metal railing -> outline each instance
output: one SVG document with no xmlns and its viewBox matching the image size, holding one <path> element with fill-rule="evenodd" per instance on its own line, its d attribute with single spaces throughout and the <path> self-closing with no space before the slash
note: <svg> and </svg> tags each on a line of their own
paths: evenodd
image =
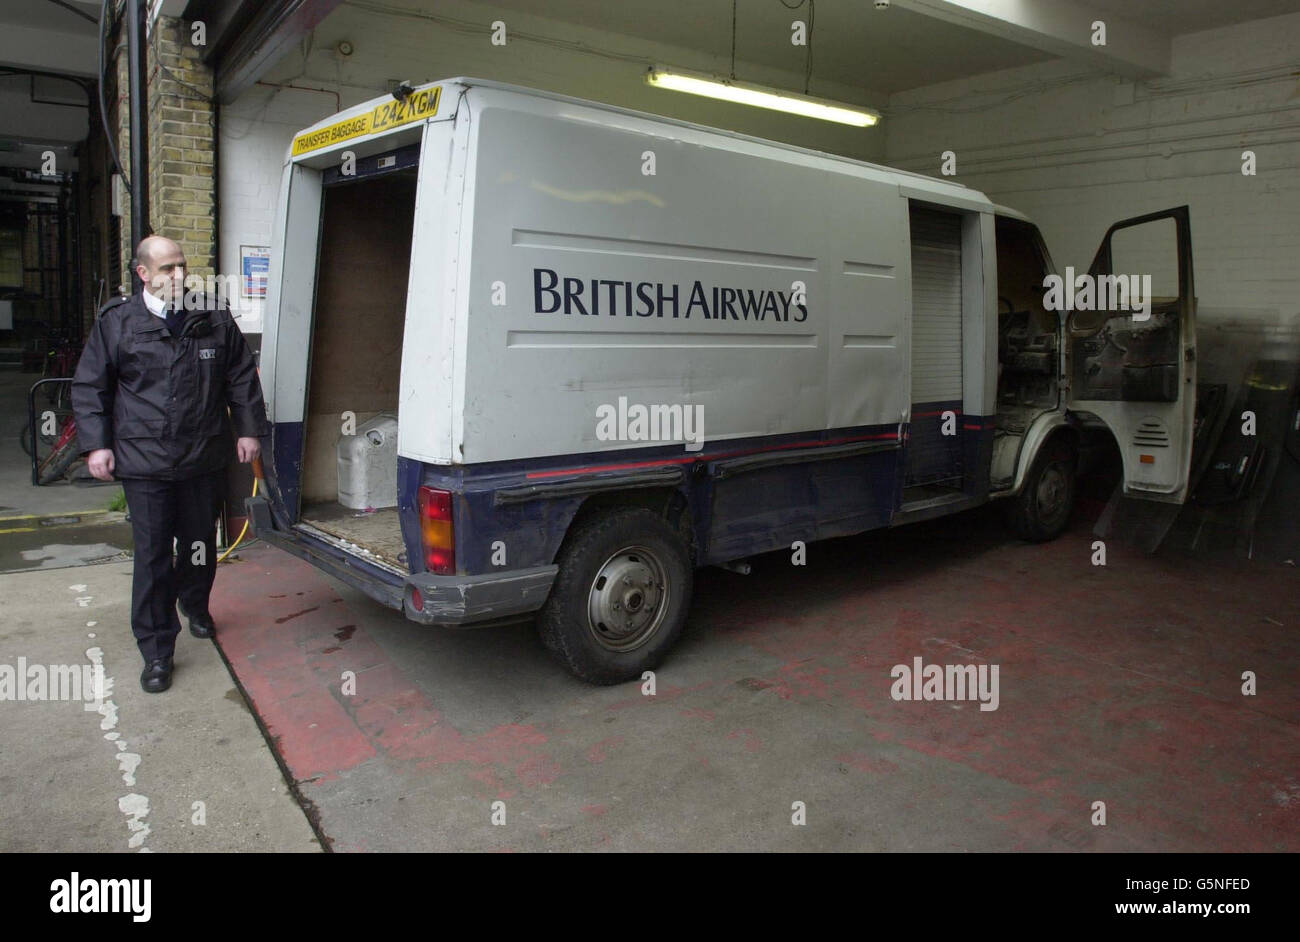
<svg viewBox="0 0 1300 942">
<path fill-rule="evenodd" d="M 37 392 L 41 387 L 56 384 L 72 384 L 72 376 L 63 378 L 45 378 L 38 380 L 30 387 L 27 398 L 27 430 L 29 450 L 31 461 L 31 483 L 35 486 L 41 486 L 40 477 L 41 456 L 39 451 L 40 425 L 38 421 L 36 406 Z M 70 409 L 56 409 L 55 412 L 66 412 L 70 415 Z"/>
</svg>

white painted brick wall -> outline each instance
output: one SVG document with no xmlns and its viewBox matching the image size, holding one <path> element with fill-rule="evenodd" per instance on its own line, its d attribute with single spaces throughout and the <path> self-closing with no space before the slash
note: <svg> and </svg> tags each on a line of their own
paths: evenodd
<svg viewBox="0 0 1300 942">
<path fill-rule="evenodd" d="M 1196 286 L 1203 322 L 1239 314 L 1269 322 L 1300 322 L 1300 89 L 1293 72 L 1300 43 L 1300 13 L 1175 38 L 1171 77 L 1132 85 L 1064 63 L 1047 63 L 893 95 L 882 127 L 887 131 L 885 163 L 938 176 L 942 151 L 956 152 L 958 180 L 1032 216 L 1042 229 L 1058 268 L 1086 269 L 1107 226 L 1118 219 L 1185 203 L 1190 205 Z M 1241 175 L 1241 153 L 1248 148 L 1257 154 L 1257 176 Z"/>
<path fill-rule="evenodd" d="M 237 102 L 221 109 L 219 176 L 221 265 L 224 272 L 238 272 L 240 244 L 269 245 L 284 155 L 294 133 L 331 113 L 386 93 L 390 78 L 417 83 L 465 74 L 611 103 L 868 160 L 881 160 L 885 139 L 880 129 L 858 129 L 653 89 L 643 82 L 648 62 L 660 62 L 694 70 L 724 73 L 729 69 L 725 40 L 718 43 L 718 55 L 651 44 L 631 37 L 576 27 L 481 4 L 446 0 L 436 5 L 436 19 L 377 12 L 395 5 L 358 3 L 339 6 L 314 32 L 306 47 L 289 52 L 265 81 L 327 89 L 328 93 L 258 85 L 245 92 Z M 790 88 L 802 88 L 803 76 L 741 61 L 736 72 L 747 80 Z M 814 82 L 813 94 L 877 108 L 885 99 L 884 94 Z M 506 21 L 509 40 L 505 47 L 490 45 L 490 23 L 497 18 Z M 244 330 L 261 330 L 261 303 L 255 301 L 242 313 Z M 525 34 L 541 35 L 575 47 L 567 48 L 527 41 Z M 351 42 L 355 52 L 345 61 L 333 51 L 341 39 Z"/>
<path fill-rule="evenodd" d="M 221 109 L 218 165 L 220 209 L 219 213 L 221 272 L 239 275 L 241 245 L 270 246 L 284 154 L 295 132 L 336 110 L 334 94 L 257 86 L 245 94 L 238 101 Z M 240 299 L 232 305 L 238 308 L 241 326 L 247 332 L 259 333 L 262 329 L 262 300 Z"/>
</svg>

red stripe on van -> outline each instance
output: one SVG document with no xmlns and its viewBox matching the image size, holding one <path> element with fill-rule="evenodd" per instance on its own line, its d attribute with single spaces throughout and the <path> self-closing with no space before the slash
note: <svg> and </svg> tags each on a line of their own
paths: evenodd
<svg viewBox="0 0 1300 942">
<path fill-rule="evenodd" d="M 665 459 L 543 471 L 531 472 L 524 475 L 528 479 L 541 478 L 616 470 L 637 469 L 723 459 L 767 452 L 806 447 L 820 447 L 864 441 L 877 440 L 898 440 L 896 432 L 823 441 L 819 440 L 792 443 L 768 448 L 758 448 L 717 453 L 706 455 L 696 455 Z"/>
</svg>

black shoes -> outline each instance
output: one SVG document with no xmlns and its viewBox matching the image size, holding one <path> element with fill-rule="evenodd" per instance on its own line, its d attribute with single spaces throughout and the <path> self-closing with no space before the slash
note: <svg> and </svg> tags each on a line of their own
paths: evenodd
<svg viewBox="0 0 1300 942">
<path fill-rule="evenodd" d="M 210 614 L 192 615 L 185 610 L 181 605 L 180 610 L 189 620 L 190 633 L 195 637 L 201 639 L 210 639 L 214 637 L 216 631 L 215 624 Z"/>
<path fill-rule="evenodd" d="M 171 686 L 172 668 L 172 658 L 168 657 L 148 661 L 141 675 L 141 686 L 144 691 L 150 693 L 160 693 L 167 690 Z"/>
<path fill-rule="evenodd" d="M 171 657 L 148 660 L 140 678 L 142 689 L 149 693 L 160 693 L 167 690 L 171 685 L 173 666 L 173 661 Z M 202 639 L 212 639 L 215 635 L 215 625 L 210 614 L 193 615 L 185 611 L 184 606 L 180 606 L 180 612 L 188 618 L 190 631 L 194 637 Z"/>
</svg>

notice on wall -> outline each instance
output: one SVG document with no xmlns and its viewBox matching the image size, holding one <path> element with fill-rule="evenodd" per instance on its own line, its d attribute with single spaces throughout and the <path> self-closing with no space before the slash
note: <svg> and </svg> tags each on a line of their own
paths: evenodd
<svg viewBox="0 0 1300 942">
<path fill-rule="evenodd" d="M 241 293 L 244 298 L 265 298 L 267 293 L 267 281 L 269 269 L 269 247 L 241 245 L 240 249 L 241 259 L 242 284 Z"/>
<path fill-rule="evenodd" d="M 13 312 L 12 301 L 8 300 L 0 300 L 0 330 L 13 330 Z"/>
</svg>

